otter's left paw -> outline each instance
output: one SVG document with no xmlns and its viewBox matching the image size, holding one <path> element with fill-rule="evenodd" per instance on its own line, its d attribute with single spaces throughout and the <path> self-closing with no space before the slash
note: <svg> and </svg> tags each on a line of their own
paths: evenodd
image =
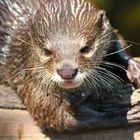
<svg viewBox="0 0 140 140">
<path fill-rule="evenodd" d="M 137 105 L 140 104 L 140 89 L 136 89 L 138 90 L 135 90 L 131 96 L 131 100 L 130 98 L 131 102 L 131 106 Z"/>
<path fill-rule="evenodd" d="M 135 90 L 131 97 L 131 102 L 132 108 L 128 111 L 127 116 L 128 122 L 140 122 L 140 90 L 138 89 L 139 90 Z"/>
<path fill-rule="evenodd" d="M 136 105 L 129 110 L 127 114 L 127 117 L 128 123 L 136 123 L 140 122 L 140 104 L 139 104 L 137 105 Z"/>
<path fill-rule="evenodd" d="M 135 88 L 140 88 L 140 62 L 137 61 L 133 59 L 130 59 L 129 62 L 127 75 L 129 79 L 132 83 L 135 83 L 133 84 L 137 87 Z"/>
</svg>

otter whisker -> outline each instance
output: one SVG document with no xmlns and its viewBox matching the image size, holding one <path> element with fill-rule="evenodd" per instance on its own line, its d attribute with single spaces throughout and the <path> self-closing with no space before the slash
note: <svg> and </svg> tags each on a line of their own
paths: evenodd
<svg viewBox="0 0 140 140">
<path fill-rule="evenodd" d="M 125 67 L 122 65 L 111 62 L 103 60 L 101 61 L 95 61 L 101 64 L 100 65 L 104 66 L 102 65 L 108 66 L 109 65 L 120 68 L 121 69 L 125 71 L 126 72 L 127 72 L 127 68 L 126 70 Z M 93 64 L 93 66 L 97 66 L 95 65 Z"/>
<path fill-rule="evenodd" d="M 28 83 L 27 84 L 31 82 L 33 82 L 38 88 L 43 89 L 41 88 L 46 87 L 47 84 L 48 86 L 49 81 L 48 77 L 46 75 L 45 71 L 43 70 L 39 71 L 36 71 L 34 76 L 34 73 L 32 76 L 32 73 L 27 75 L 30 75 L 31 79 L 30 77 L 30 80 L 29 77 L 25 77 L 28 78 L 29 80 L 28 79 Z M 39 84 L 36 84 L 37 83 Z"/>
<path fill-rule="evenodd" d="M 101 72 L 108 76 L 112 77 L 114 79 L 119 82 L 122 81 L 123 81 L 120 77 L 108 70 L 102 67 L 99 66 L 101 65 L 95 64 L 90 64 L 91 68 L 92 69 L 96 69 L 97 70 L 95 71 L 102 70 Z M 94 68 L 92 68 L 92 67 L 93 67 Z M 94 74 L 94 71 L 93 72 Z M 104 73 L 104 71 L 105 71 L 105 72 Z M 95 76 L 96 76 L 96 75 L 95 74 Z"/>
<path fill-rule="evenodd" d="M 103 81 L 104 84 L 103 85 L 107 88 L 108 92 L 106 93 L 111 93 L 109 92 L 113 93 L 111 81 L 111 77 L 109 80 L 108 74 L 107 76 L 105 73 L 106 72 L 96 71 L 97 73 L 97 77 L 99 77 L 99 79 Z M 109 76 L 110 76 L 110 75 L 109 74 Z"/>
<path fill-rule="evenodd" d="M 126 72 L 129 70 L 125 69 L 125 67 L 121 65 L 114 63 L 106 61 L 102 61 L 101 63 L 106 66 L 110 65 L 116 67 L 117 67 L 125 71 Z"/>
<path fill-rule="evenodd" d="M 80 78 L 84 81 L 82 82 L 84 87 L 85 87 L 85 92 L 87 90 L 87 86 L 90 87 L 95 87 L 95 89 L 98 97 L 98 93 L 97 86 L 99 86 L 95 84 L 97 84 L 95 80 L 96 79 L 92 79 L 92 80 L 88 77 L 90 76 L 88 72 L 88 76 L 85 76 L 83 79 L 82 77 Z"/>
<path fill-rule="evenodd" d="M 117 82 L 124 81 L 123 79 L 122 79 L 118 76 L 112 72 L 102 67 L 98 64 L 90 64 L 92 70 L 93 69 L 95 69 L 105 71 L 106 76 L 108 73 L 111 77 L 112 75 L 113 80 L 115 77 L 115 80 L 119 81 Z M 97 62 L 101 64 L 102 64 L 102 66 L 103 66 L 106 65 L 104 66 L 109 66 L 105 63 L 106 64 L 102 63 L 104 64 L 101 63 L 104 61 L 98 61 L 94 62 L 97 63 Z M 114 63 L 110 63 L 113 64 L 117 67 L 117 66 L 122 69 L 125 70 L 121 65 L 118 65 Z M 109 61 L 105 61 L 103 62 L 108 62 Z M 92 67 L 93 67 L 94 68 L 92 68 Z"/>
<path fill-rule="evenodd" d="M 14 75 L 10 77 L 7 79 L 4 80 L 7 81 L 8 81 L 12 79 L 21 74 L 22 74 L 27 71 L 31 71 L 39 69 L 43 69 L 45 67 L 33 67 L 31 68 L 26 68 L 22 69 Z"/>
<path fill-rule="evenodd" d="M 140 46 L 140 43 L 129 40 L 124 40 L 125 42 L 130 43 L 133 45 L 135 45 Z M 112 43 L 113 42 L 118 42 L 120 40 L 114 39 L 115 40 L 111 39 L 113 40 L 110 39 L 105 41 L 108 42 Z M 106 42 L 101 42 L 100 42 L 102 44 Z M 122 47 L 122 49 L 123 49 L 123 48 Z"/>
<path fill-rule="evenodd" d="M 98 66 L 96 72 L 92 72 L 91 71 L 91 75 L 90 76 L 94 78 L 92 79 L 94 79 L 98 80 L 96 81 L 102 84 L 107 88 L 109 94 L 110 92 L 113 93 L 111 81 L 111 79 L 114 79 L 120 83 L 122 81 L 124 81 L 122 79 L 113 73 L 103 68 L 99 67 Z M 95 75 L 94 77 L 93 74 L 94 73 L 94 75 Z M 106 82 L 107 79 L 108 82 Z M 95 76 L 97 77 L 96 79 Z"/>
<path fill-rule="evenodd" d="M 9 31 L 1 30 L 4 32 L 7 34 L 8 34 L 12 37 L 13 37 L 22 42 L 30 46 L 32 45 L 28 42 L 18 37 Z"/>
<path fill-rule="evenodd" d="M 42 74 L 39 74 L 37 79 L 41 79 L 40 82 L 40 86 L 43 86 L 43 84 L 47 94 L 47 91 L 49 94 L 50 88 L 51 90 L 54 86 L 55 88 L 56 82 L 53 81 L 53 79 L 49 79 L 49 77 L 47 75 L 45 70 L 44 70 L 40 73 Z"/>
<path fill-rule="evenodd" d="M 109 54 L 105 55 L 106 56 L 104 57 L 109 56 L 116 54 L 129 48 L 133 45 L 131 44 L 132 45 L 128 45 L 128 46 L 117 51 L 112 53 L 107 53 Z"/>
<path fill-rule="evenodd" d="M 112 30 L 110 28 L 111 32 L 108 33 L 103 36 L 104 37 L 99 38 L 99 42 L 106 37 L 112 34 Z"/>
<path fill-rule="evenodd" d="M 30 84 L 30 82 L 33 82 L 36 85 L 37 82 L 40 81 L 40 79 L 41 77 L 39 75 L 42 74 L 43 67 L 35 67 L 35 68 L 26 69 L 26 75 L 25 75 L 24 80 L 28 79 L 27 83 L 26 83 L 27 85 Z M 37 84 L 38 86 L 42 86 Z M 27 74 L 27 73 L 29 73 Z M 33 73 L 35 73 L 33 74 Z M 36 74 L 34 75 L 34 74 Z M 34 70 L 35 70 L 35 71 Z M 41 71 L 40 70 L 41 70 Z M 24 72 L 24 71 L 23 72 Z"/>
<path fill-rule="evenodd" d="M 101 95 L 102 99 L 103 98 L 102 95 L 103 95 L 102 92 L 100 84 L 97 84 L 102 82 L 97 78 L 97 77 L 95 72 L 91 73 L 89 71 L 89 76 L 90 76 L 92 80 L 91 81 L 91 86 L 93 86 L 96 90 L 97 97 L 99 100 L 100 96 Z M 99 89 L 101 94 L 99 95 L 98 89 Z M 89 79 L 90 79 L 90 78 L 89 77 Z"/>
<path fill-rule="evenodd" d="M 124 81 L 124 80 L 117 75 L 110 71 L 104 68 L 100 67 L 96 67 L 97 70 L 101 70 L 99 71 L 103 73 L 107 76 L 109 76 L 115 80 L 119 82 Z"/>
<path fill-rule="evenodd" d="M 95 77 L 94 75 L 93 77 L 93 73 L 92 72 L 90 76 L 94 78 L 98 81 L 97 82 L 101 83 L 103 86 L 104 84 L 104 86 L 108 91 L 109 93 L 112 92 L 112 85 L 108 83 L 110 82 L 107 83 L 105 78 L 104 80 L 105 75 L 104 77 L 98 72 L 100 71 L 95 71 L 94 74 L 95 75 L 96 75 L 96 78 Z M 101 84 L 100 87 L 101 89 Z M 109 79 L 108 81 L 110 81 Z"/>
<path fill-rule="evenodd" d="M 134 42 L 135 41 L 125 40 L 127 42 L 135 45 L 140 46 L 140 43 Z"/>
<path fill-rule="evenodd" d="M 47 95 L 50 93 L 50 90 L 53 86 L 54 82 L 52 80 L 48 80 L 47 83 L 43 83 L 45 84 L 45 88 L 47 92 L 46 91 Z"/>
</svg>

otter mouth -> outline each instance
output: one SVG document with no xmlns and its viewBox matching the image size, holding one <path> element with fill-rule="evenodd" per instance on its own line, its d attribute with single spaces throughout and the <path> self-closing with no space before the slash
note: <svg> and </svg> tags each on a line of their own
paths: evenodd
<svg viewBox="0 0 140 140">
<path fill-rule="evenodd" d="M 63 88 L 69 89 L 79 87 L 80 86 L 80 82 L 70 81 L 64 81 L 58 85 L 61 86 Z"/>
</svg>

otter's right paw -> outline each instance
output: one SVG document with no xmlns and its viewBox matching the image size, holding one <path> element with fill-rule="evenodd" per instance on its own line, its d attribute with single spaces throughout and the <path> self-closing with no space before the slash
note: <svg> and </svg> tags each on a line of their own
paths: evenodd
<svg viewBox="0 0 140 140">
<path fill-rule="evenodd" d="M 132 83 L 135 83 L 133 84 L 137 87 L 135 88 L 140 88 L 140 62 L 133 59 L 130 59 L 129 61 L 127 75 L 129 79 Z"/>
</svg>

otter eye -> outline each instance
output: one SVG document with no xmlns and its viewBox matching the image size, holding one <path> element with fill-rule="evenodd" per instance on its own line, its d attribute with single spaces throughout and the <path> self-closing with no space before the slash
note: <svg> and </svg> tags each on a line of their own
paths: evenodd
<svg viewBox="0 0 140 140">
<path fill-rule="evenodd" d="M 49 50 L 45 48 L 43 48 L 43 51 L 46 56 L 48 56 L 52 55 L 52 52 Z"/>
<path fill-rule="evenodd" d="M 91 44 L 87 44 L 86 46 L 80 49 L 80 52 L 83 53 L 89 53 L 91 50 Z"/>
</svg>

